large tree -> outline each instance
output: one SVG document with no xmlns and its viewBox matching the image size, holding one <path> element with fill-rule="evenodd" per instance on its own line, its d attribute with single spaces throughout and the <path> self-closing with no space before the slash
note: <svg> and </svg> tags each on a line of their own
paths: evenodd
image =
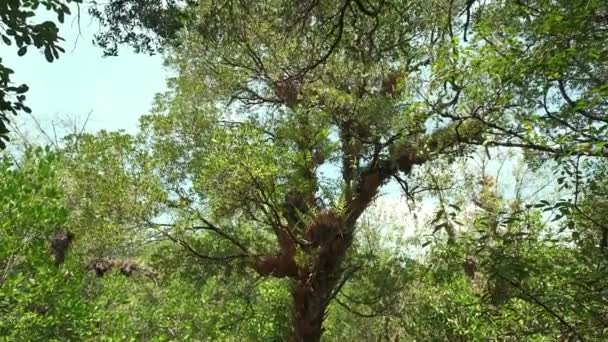
<svg viewBox="0 0 608 342">
<path fill-rule="evenodd" d="M 326 309 L 358 267 L 348 256 L 361 216 L 391 179 L 409 193 L 408 183 L 421 165 L 433 165 L 466 154 L 471 145 L 524 147 L 531 151 L 560 155 L 605 156 L 605 71 L 606 5 L 601 1 L 496 1 L 485 4 L 474 1 L 295 1 L 271 0 L 256 3 L 203 1 L 181 3 L 112 1 L 107 12 L 94 12 L 112 28 L 99 42 L 115 54 L 112 41 L 131 43 L 138 49 L 155 50 L 153 42 L 170 43 L 168 63 L 178 72 L 172 83 L 172 91 L 159 99 L 155 114 L 143 118 L 143 141 L 152 149 L 154 174 L 166 190 L 156 219 L 142 218 L 146 223 L 203 260 L 245 264 L 260 275 L 288 279 L 293 303 L 292 340 L 313 341 L 321 339 Z M 198 240 L 217 237 L 217 249 L 204 250 Z M 124 16 L 138 8 L 150 9 L 139 16 Z M 455 237 L 450 225 L 444 225 L 450 238 Z"/>
<path fill-rule="evenodd" d="M 432 125 L 436 113 L 425 101 L 442 82 L 428 78 L 435 64 L 453 41 L 443 24 L 450 16 L 449 3 L 383 2 L 373 6 L 357 1 L 325 3 L 309 2 L 294 6 L 292 2 L 268 1 L 255 4 L 228 3 L 223 6 L 201 4 L 191 10 L 192 23 L 180 32 L 180 42 L 169 61 L 180 74 L 174 81 L 173 92 L 159 102 L 157 113 L 142 120 L 156 159 L 156 166 L 167 191 L 166 214 L 172 213 L 175 220 L 147 222 L 203 260 L 225 262 L 242 261 L 260 275 L 288 279 L 293 305 L 292 336 L 295 341 L 313 341 L 321 338 L 327 307 L 358 267 L 347 257 L 361 216 L 391 178 L 408 187 L 405 179 L 415 167 L 446 156 L 454 157 L 466 151 L 458 142 L 458 138 L 479 139 L 484 130 L 475 123 Z M 216 251 L 200 250 L 196 242 L 202 233 L 215 235 L 220 242 Z M 430 21 L 436 9 L 441 8 L 443 17 Z"/>
</svg>

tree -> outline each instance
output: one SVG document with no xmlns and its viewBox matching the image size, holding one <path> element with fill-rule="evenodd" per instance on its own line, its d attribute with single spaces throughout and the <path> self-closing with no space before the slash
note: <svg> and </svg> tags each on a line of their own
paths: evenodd
<svg viewBox="0 0 608 342">
<path fill-rule="evenodd" d="M 147 53 L 152 54 L 163 51 L 166 46 L 175 42 L 179 30 L 183 28 L 186 23 L 188 8 L 196 6 L 197 2 L 192 0 L 111 0 L 101 5 L 94 1 L 89 8 L 89 14 L 102 24 L 102 28 L 95 36 L 94 42 L 103 49 L 105 56 L 117 56 L 119 43 L 132 45 L 136 53 Z"/>
<path fill-rule="evenodd" d="M 541 153 L 605 156 L 606 98 L 606 22 L 608 7 L 604 1 L 501 0 L 488 3 L 475 0 L 459 1 L 437 1 L 423 6 L 417 3 L 403 4 L 397 1 L 344 1 L 340 9 L 329 13 L 327 18 L 307 28 L 303 23 L 328 9 L 320 1 L 284 1 L 269 3 L 289 34 L 301 34 L 293 29 L 306 30 L 309 37 L 324 36 L 324 46 L 319 47 L 320 56 L 302 69 L 313 68 L 330 56 L 343 38 L 342 14 L 351 11 L 363 18 L 373 18 L 390 11 L 400 19 L 405 19 L 404 14 L 422 16 L 407 19 L 424 23 L 432 40 L 449 39 L 454 43 L 436 51 L 434 69 L 443 75 L 433 81 L 445 85 L 426 99 L 442 117 L 450 121 L 479 121 L 493 134 L 484 144 L 489 145 L 524 147 Z M 98 44 L 115 52 L 119 43 L 132 44 L 137 51 L 153 52 L 168 46 L 179 46 L 181 42 L 178 32 L 186 26 L 189 34 L 231 34 L 224 16 L 249 10 L 250 5 L 234 2 L 224 7 L 214 1 L 201 5 L 206 13 L 197 12 L 198 3 L 193 1 L 172 1 L 166 4 L 161 1 L 115 0 L 103 11 L 94 9 L 93 14 L 109 27 L 99 35 Z M 382 38 L 382 33 L 372 27 L 363 37 Z M 143 9 L 138 16 L 128 15 L 135 9 Z M 493 120 L 497 112 L 502 112 L 503 120 Z M 392 48 L 404 48 L 407 44 L 401 44 Z M 433 21 L 424 14 L 432 14 Z"/>
<path fill-rule="evenodd" d="M 41 6 L 57 15 L 57 19 L 60 23 L 64 22 L 65 16 L 71 13 L 69 5 L 73 3 L 79 4 L 83 0 L 53 0 L 45 1 L 33 0 L 29 1 L 15 0 L 7 0 L 0 3 L 0 36 L 3 44 L 9 46 L 15 43 L 18 56 L 24 56 L 31 46 L 43 50 L 45 58 L 48 62 L 53 62 L 65 50 L 57 44 L 63 39 L 59 36 L 59 30 L 54 22 L 48 20 L 38 23 L 32 23 L 32 18 L 36 17 L 35 11 Z M 7 135 L 9 131 L 6 124 L 10 122 L 9 113 L 15 115 L 20 111 L 31 113 L 31 109 L 25 105 L 26 93 L 29 88 L 26 84 L 17 85 L 13 84 L 10 78 L 13 70 L 3 65 L 0 58 L 0 150 L 5 148 L 5 142 L 9 139 Z"/>
<path fill-rule="evenodd" d="M 469 1 L 404 2 L 343 0 L 337 2 L 270 0 L 253 4 L 240 2 L 184 4 L 132 1 L 112 2 L 111 12 L 97 12 L 113 29 L 100 40 L 107 48 L 112 41 L 132 43 L 139 49 L 154 49 L 150 39 L 158 38 L 170 48 L 168 62 L 177 72 L 171 92 L 160 98 L 155 113 L 142 119 L 141 145 L 152 155 L 152 165 L 146 172 L 156 178 L 165 195 L 157 197 L 158 216 L 141 220 L 140 225 L 154 229 L 205 262 L 222 262 L 245 266 L 262 276 L 289 280 L 293 311 L 291 334 L 294 341 L 319 341 L 327 308 L 358 268 L 349 253 L 360 225 L 358 220 L 391 179 L 409 192 L 409 183 L 421 165 L 436 165 L 466 155 L 472 145 L 520 147 L 552 155 L 604 156 L 605 125 L 604 52 L 606 6 L 603 1 L 577 2 L 531 1 L 497 1 L 486 4 Z M 182 21 L 165 27 L 168 11 L 178 11 Z M 122 16 L 138 6 L 150 6 L 141 16 Z M 144 29 L 145 35 L 133 35 L 127 23 Z M 456 234 L 448 223 L 442 226 L 451 238 Z M 219 243 L 211 249 L 204 239 L 214 239 Z M 496 269 L 505 265 L 491 257 Z M 503 278 L 492 286 L 502 289 Z M 562 46 L 574 42 L 582 46 Z M 159 219 L 173 217 L 168 223 Z"/>
<path fill-rule="evenodd" d="M 166 192 L 165 211 L 177 217 L 172 223 L 146 222 L 205 261 L 242 262 L 261 276 L 289 279 L 293 307 L 292 336 L 294 340 L 320 340 L 327 307 L 358 268 L 347 257 L 358 226 L 358 220 L 386 182 L 409 175 L 414 167 L 444 156 L 457 156 L 466 152 L 458 143 L 457 134 L 473 138 L 483 133 L 476 124 L 450 125 L 426 130 L 423 124 L 434 115 L 415 95 L 436 52 L 450 40 L 435 37 L 439 30 L 434 22 L 425 19 L 432 9 L 420 3 L 405 8 L 398 2 L 385 3 L 370 13 L 360 2 L 346 1 L 337 4 L 294 8 L 290 2 L 266 2 L 244 7 L 236 3 L 222 8 L 199 6 L 194 10 L 195 20 L 205 21 L 191 32 L 187 32 L 171 62 L 181 74 L 175 81 L 175 93 L 159 103 L 158 114 L 147 117 L 142 122 L 155 158 L 156 168 Z M 223 243 L 214 251 L 201 251 L 196 240 L 210 234 Z M 305 14 L 292 26 L 281 19 L 298 15 Z M 323 176 L 319 171 L 324 167 L 334 168 L 333 175 Z"/>
</svg>

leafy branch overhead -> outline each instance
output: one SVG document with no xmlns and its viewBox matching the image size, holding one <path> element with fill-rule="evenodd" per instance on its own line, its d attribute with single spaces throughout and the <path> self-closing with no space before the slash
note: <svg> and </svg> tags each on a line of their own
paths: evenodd
<svg viewBox="0 0 608 342">
<path fill-rule="evenodd" d="M 60 56 L 65 50 L 57 44 L 63 39 L 59 36 L 59 29 L 53 21 L 36 22 L 39 15 L 35 12 L 43 9 L 54 13 L 58 22 L 63 23 L 66 16 L 71 14 L 69 4 L 79 4 L 83 0 L 50 0 L 46 1 L 32 0 L 8 0 L 0 2 L 0 36 L 2 45 L 14 47 L 17 51 L 17 56 L 23 56 L 32 48 L 42 50 L 45 58 L 48 62 L 52 62 Z M 9 131 L 7 125 L 10 121 L 9 114 L 16 115 L 21 111 L 31 114 L 31 109 L 25 105 L 26 93 L 29 88 L 26 84 L 16 85 L 11 81 L 13 70 L 3 64 L 0 57 L 0 149 L 4 149 L 8 136 Z"/>
</svg>

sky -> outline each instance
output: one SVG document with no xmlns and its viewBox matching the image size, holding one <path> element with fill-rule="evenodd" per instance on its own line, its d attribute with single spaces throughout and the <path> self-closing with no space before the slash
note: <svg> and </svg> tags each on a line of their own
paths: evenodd
<svg viewBox="0 0 608 342">
<path fill-rule="evenodd" d="M 83 8 L 80 23 L 80 34 L 75 16 L 67 17 L 65 23 L 60 26 L 60 35 L 66 40 L 60 45 L 67 51 L 51 64 L 46 61 L 41 51 L 30 48 L 25 56 L 19 57 L 15 46 L 0 45 L 0 54 L 4 65 L 16 71 L 11 78 L 16 84 L 27 83 L 31 89 L 27 94 L 27 104 L 32 110 L 35 117 L 43 127 L 48 128 L 54 123 L 73 120 L 82 124 L 90 111 L 91 115 L 86 127 L 87 131 L 123 129 L 131 133 L 137 129 L 138 119 L 142 114 L 146 114 L 151 107 L 155 94 L 164 90 L 168 72 L 163 66 L 162 56 L 151 56 L 133 53 L 126 46 L 121 49 L 118 57 L 103 58 L 101 49 L 92 44 L 93 36 L 98 29 L 98 24 L 92 22 Z M 26 113 L 21 113 L 16 121 L 20 128 L 32 131 L 32 120 Z"/>
</svg>

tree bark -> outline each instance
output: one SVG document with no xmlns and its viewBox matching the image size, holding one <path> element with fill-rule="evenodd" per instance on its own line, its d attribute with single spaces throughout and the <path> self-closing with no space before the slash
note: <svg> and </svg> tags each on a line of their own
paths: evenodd
<svg viewBox="0 0 608 342">
<path fill-rule="evenodd" d="M 323 331 L 322 327 L 324 319 L 326 308 L 328 304 L 324 294 L 309 288 L 306 283 L 298 282 L 293 285 L 292 294 L 294 306 L 293 321 L 293 329 L 291 339 L 292 342 L 313 342 L 320 341 Z"/>
<path fill-rule="evenodd" d="M 299 276 L 294 280 L 291 290 L 294 306 L 291 342 L 311 342 L 320 341 L 323 331 L 323 324 L 326 314 L 327 307 L 344 282 L 344 271 L 342 266 L 346 253 L 352 242 L 352 227 L 342 226 L 338 229 L 334 226 L 335 233 L 316 247 L 317 249 L 313 261 L 307 270 L 302 269 Z M 323 229 L 331 228 L 330 226 L 320 225 L 316 228 Z"/>
</svg>

